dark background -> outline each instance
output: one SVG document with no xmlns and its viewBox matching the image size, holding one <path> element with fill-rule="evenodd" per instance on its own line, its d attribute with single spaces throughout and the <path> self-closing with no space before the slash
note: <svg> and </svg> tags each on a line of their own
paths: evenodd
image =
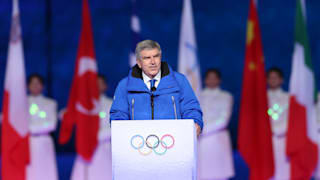
<svg viewBox="0 0 320 180">
<path fill-rule="evenodd" d="M 60 109 L 66 106 L 73 75 L 81 24 L 81 0 L 20 0 L 20 9 L 24 47 L 26 70 L 27 75 L 34 73 L 38 73 L 44 76 L 46 81 L 45 94 L 57 100 Z M 229 91 L 233 94 L 235 102 L 230 128 L 235 149 L 242 79 L 249 0 L 193 0 L 193 6 L 198 52 L 202 76 L 207 69 L 213 67 L 220 69 L 223 77 L 222 88 Z M 131 44 L 130 30 L 131 0 L 89 0 L 91 12 L 97 61 L 99 72 L 107 76 L 109 85 L 108 95 L 112 97 L 118 81 L 127 75 L 129 69 L 128 62 L 128 54 Z M 287 91 L 291 68 L 291 63 L 294 41 L 294 27 L 296 0 L 259 0 L 258 9 L 266 68 L 276 66 L 282 69 L 285 75 L 284 89 Z M 141 36 L 158 41 L 162 47 L 163 53 L 163 60 L 167 61 L 173 68 L 177 70 L 177 60 L 181 13 L 183 0 L 137 0 L 137 8 L 142 30 Z M 320 68 L 320 0 L 307 0 L 307 25 L 313 63 L 319 89 Z M 7 57 L 11 12 L 11 0 L 0 0 L 0 102 L 2 102 L 5 69 Z M 59 152 L 74 152 L 73 141 L 66 146 L 56 146 Z"/>
</svg>

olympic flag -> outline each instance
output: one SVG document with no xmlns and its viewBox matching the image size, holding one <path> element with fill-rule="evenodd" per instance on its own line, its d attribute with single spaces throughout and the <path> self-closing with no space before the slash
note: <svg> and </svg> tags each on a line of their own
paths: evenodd
<svg viewBox="0 0 320 180">
<path fill-rule="evenodd" d="M 196 133 L 193 120 L 130 120 L 126 121 L 112 121 L 112 157 L 113 179 L 118 180 L 128 180 L 145 179 L 160 180 L 164 179 L 169 180 L 175 180 L 179 179 L 188 180 L 196 180 Z"/>
<path fill-rule="evenodd" d="M 181 18 L 180 33 L 179 45 L 178 60 L 178 71 L 186 76 L 198 98 L 202 88 L 201 81 L 200 65 L 199 64 L 197 54 L 197 47 L 194 23 L 193 21 L 192 4 L 191 0 L 184 0 L 182 14 Z"/>
</svg>

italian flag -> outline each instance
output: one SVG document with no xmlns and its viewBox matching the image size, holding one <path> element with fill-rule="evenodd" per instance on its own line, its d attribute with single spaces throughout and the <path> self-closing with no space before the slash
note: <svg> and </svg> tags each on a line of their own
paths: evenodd
<svg viewBox="0 0 320 180">
<path fill-rule="evenodd" d="M 292 69 L 289 88 L 290 88 L 289 122 L 288 126 L 287 143 L 287 155 L 291 165 L 291 180 L 308 180 L 311 178 L 312 174 L 316 167 L 317 161 L 317 154 L 316 109 L 315 103 L 316 101 L 316 90 L 315 79 L 312 65 L 310 49 L 307 36 L 306 23 L 306 17 L 305 4 L 304 0 L 297 0 L 296 15 L 295 40 L 292 65 Z"/>
</svg>

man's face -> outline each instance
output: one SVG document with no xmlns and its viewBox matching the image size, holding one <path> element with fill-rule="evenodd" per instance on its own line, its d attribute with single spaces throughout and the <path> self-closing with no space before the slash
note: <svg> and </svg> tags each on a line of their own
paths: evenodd
<svg viewBox="0 0 320 180">
<path fill-rule="evenodd" d="M 161 67 L 161 54 L 157 48 L 153 48 L 155 49 L 146 49 L 141 51 L 140 54 L 140 59 L 137 60 L 137 64 L 148 77 L 153 78 L 157 75 Z"/>
<path fill-rule="evenodd" d="M 103 78 L 99 77 L 98 78 L 98 86 L 100 94 L 103 94 L 107 89 L 107 84 L 105 82 Z"/>
<path fill-rule="evenodd" d="M 43 86 L 41 82 L 38 78 L 32 78 L 31 81 L 28 86 L 29 92 L 32 94 L 30 95 L 36 96 L 41 94 L 43 89 Z"/>
<path fill-rule="evenodd" d="M 278 76 L 280 75 L 276 72 L 272 71 L 268 74 L 267 81 L 268 85 L 270 89 L 276 89 L 281 87 L 283 83 L 283 80 L 281 76 Z"/>
<path fill-rule="evenodd" d="M 212 72 L 210 72 L 209 74 L 208 72 L 207 78 L 206 76 L 205 83 L 206 87 L 211 88 L 215 88 L 219 86 L 220 86 L 220 80 L 216 73 Z"/>
</svg>

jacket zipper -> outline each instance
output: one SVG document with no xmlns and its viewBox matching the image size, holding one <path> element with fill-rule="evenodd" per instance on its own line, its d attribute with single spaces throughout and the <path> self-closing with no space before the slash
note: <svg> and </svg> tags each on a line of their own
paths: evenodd
<svg viewBox="0 0 320 180">
<path fill-rule="evenodd" d="M 155 95 L 151 94 L 151 106 L 152 116 L 152 120 L 154 120 L 154 96 Z"/>
</svg>

